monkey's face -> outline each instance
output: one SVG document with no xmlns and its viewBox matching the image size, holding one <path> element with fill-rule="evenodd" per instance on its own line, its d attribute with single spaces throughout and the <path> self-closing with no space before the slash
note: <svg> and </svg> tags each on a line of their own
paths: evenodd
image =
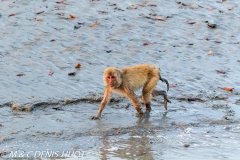
<svg viewBox="0 0 240 160">
<path fill-rule="evenodd" d="M 114 89 L 118 88 L 121 84 L 122 81 L 121 76 L 121 71 L 119 69 L 112 67 L 111 68 L 107 68 L 104 72 L 104 81 L 105 85 L 111 87 L 113 89 Z"/>
<path fill-rule="evenodd" d="M 110 76 L 107 76 L 107 80 L 109 85 L 111 88 L 115 87 L 116 81 L 116 77 L 112 75 L 108 75 Z"/>
</svg>

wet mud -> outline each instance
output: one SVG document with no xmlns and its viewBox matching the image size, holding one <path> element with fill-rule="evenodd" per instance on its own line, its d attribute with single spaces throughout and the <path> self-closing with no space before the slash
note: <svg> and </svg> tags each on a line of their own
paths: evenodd
<svg viewBox="0 0 240 160">
<path fill-rule="evenodd" d="M 17 152 L 16 160 L 22 154 L 24 158 L 77 159 L 145 159 L 218 159 L 239 159 L 240 145 L 240 103 L 239 74 L 240 68 L 239 5 L 237 0 L 230 1 L 182 0 L 147 1 L 133 0 L 127 1 L 89 0 L 79 1 L 65 0 L 61 1 L 13 0 L 2 0 L 0 4 L 0 83 L 0 143 L 0 156 L 11 158 L 13 152 Z M 90 117 L 96 115 L 104 88 L 102 81 L 102 75 L 105 68 L 110 66 L 123 67 L 143 63 L 157 64 L 161 69 L 161 76 L 167 79 L 170 84 L 168 110 L 164 110 L 163 97 L 159 96 L 153 96 L 151 113 L 139 118 L 129 100 L 119 95 L 114 95 L 108 105 L 104 110 L 101 120 L 90 120 Z M 160 81 L 155 90 L 166 90 L 166 85 Z M 38 153 L 44 151 L 60 153 L 48 156 Z M 80 62 L 80 68 L 74 68 Z M 70 153 L 62 155 L 64 151 Z M 137 95 L 142 95 L 138 90 Z"/>
</svg>

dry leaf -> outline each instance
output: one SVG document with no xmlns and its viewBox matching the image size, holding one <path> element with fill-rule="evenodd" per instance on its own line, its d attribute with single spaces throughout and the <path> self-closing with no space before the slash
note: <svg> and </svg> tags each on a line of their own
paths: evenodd
<svg viewBox="0 0 240 160">
<path fill-rule="evenodd" d="M 55 3 L 61 4 L 65 2 L 63 1 L 59 1 Z"/>
<path fill-rule="evenodd" d="M 125 11 L 123 9 L 116 7 L 114 9 L 122 11 Z"/>
<path fill-rule="evenodd" d="M 187 98 L 187 101 L 191 102 L 192 101 L 196 101 L 196 98 Z"/>
<path fill-rule="evenodd" d="M 42 20 L 40 19 L 36 19 L 37 22 L 42 22 Z"/>
<path fill-rule="evenodd" d="M 41 11 L 39 12 L 35 13 L 37 14 L 41 14 L 45 12 L 46 11 Z"/>
<path fill-rule="evenodd" d="M 94 23 L 89 26 L 94 27 L 101 25 L 100 24 L 100 23 Z"/>
<path fill-rule="evenodd" d="M 212 55 L 212 51 L 210 51 L 212 50 L 208 51 L 208 55 Z"/>
<path fill-rule="evenodd" d="M 226 72 L 221 70 L 217 70 L 216 69 L 217 73 L 225 74 Z"/>
<path fill-rule="evenodd" d="M 53 109 L 61 111 L 64 111 L 64 109 L 60 107 L 55 107 L 51 108 Z"/>
<path fill-rule="evenodd" d="M 74 29 L 78 29 L 81 28 L 81 25 L 76 26 L 75 24 Z"/>
<path fill-rule="evenodd" d="M 170 83 L 169 88 L 176 88 L 177 86 L 173 84 L 171 84 Z"/>
<path fill-rule="evenodd" d="M 25 74 L 17 74 L 17 76 L 23 76 Z"/>
<path fill-rule="evenodd" d="M 101 14 L 107 14 L 109 12 L 105 11 L 97 11 Z"/>
<path fill-rule="evenodd" d="M 75 76 L 76 74 L 76 72 L 71 72 L 67 74 L 70 76 Z"/>
<path fill-rule="evenodd" d="M 174 1 L 178 4 L 181 4 L 181 2 L 179 1 Z"/>
<path fill-rule="evenodd" d="M 139 155 L 143 155 L 147 153 L 146 152 L 143 152 Z"/>
<path fill-rule="evenodd" d="M 50 76 L 54 73 L 51 71 L 52 70 L 48 71 L 48 75 L 50 75 Z"/>
<path fill-rule="evenodd" d="M 147 42 L 143 42 L 144 47 L 145 46 L 150 44 Z"/>
<path fill-rule="evenodd" d="M 116 6 L 118 4 L 114 3 L 113 4 L 109 4 L 109 6 Z"/>
<path fill-rule="evenodd" d="M 189 21 L 191 22 L 188 22 L 188 24 L 195 24 L 197 22 L 193 21 Z"/>
<path fill-rule="evenodd" d="M 17 13 L 12 13 L 14 14 L 10 14 L 8 17 L 17 15 Z"/>
<path fill-rule="evenodd" d="M 184 147 L 187 148 L 191 145 L 188 144 L 184 144 Z"/>
<path fill-rule="evenodd" d="M 222 2 L 226 2 L 228 0 L 222 0 Z"/>
<path fill-rule="evenodd" d="M 74 67 L 76 68 L 80 68 L 81 64 L 79 63 Z"/>
<path fill-rule="evenodd" d="M 233 91 L 234 88 L 230 87 L 224 87 L 221 89 L 228 91 Z"/>
<path fill-rule="evenodd" d="M 198 8 L 196 6 L 191 6 L 190 8 L 194 9 Z"/>
<path fill-rule="evenodd" d="M 73 18 L 77 18 L 77 16 L 70 14 L 70 17 Z"/>
<path fill-rule="evenodd" d="M 213 8 L 207 8 L 208 12 L 209 11 L 213 10 Z"/>
<path fill-rule="evenodd" d="M 166 19 L 161 17 L 156 17 L 156 20 L 164 21 Z"/>
<path fill-rule="evenodd" d="M 112 50 L 106 50 L 107 54 L 108 53 L 112 52 Z"/>
<path fill-rule="evenodd" d="M 135 6 L 134 9 L 138 9 L 138 6 Z"/>
<path fill-rule="evenodd" d="M 139 4 L 139 6 L 143 7 L 147 7 L 146 6 L 145 4 Z"/>
<path fill-rule="evenodd" d="M 120 133 L 120 131 L 118 131 L 117 130 L 116 135 L 119 135 Z"/>
<path fill-rule="evenodd" d="M 220 41 L 213 41 L 216 43 L 223 43 Z"/>
<path fill-rule="evenodd" d="M 182 6 L 190 6 L 190 5 L 183 3 L 182 2 Z"/>
<path fill-rule="evenodd" d="M 158 5 L 154 4 L 148 4 L 148 6 L 151 6 L 156 7 Z"/>
<path fill-rule="evenodd" d="M 159 50 L 159 52 L 165 52 L 167 50 Z"/>
<path fill-rule="evenodd" d="M 229 7 L 228 10 L 233 10 L 235 8 L 233 7 Z"/>
</svg>

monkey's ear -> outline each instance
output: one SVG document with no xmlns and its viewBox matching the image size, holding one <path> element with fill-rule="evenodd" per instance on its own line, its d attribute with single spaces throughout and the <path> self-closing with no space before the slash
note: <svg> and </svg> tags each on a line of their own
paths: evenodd
<svg viewBox="0 0 240 160">
<path fill-rule="evenodd" d="M 122 78 L 122 70 L 121 70 L 117 68 L 118 69 L 116 69 L 119 77 Z"/>
</svg>

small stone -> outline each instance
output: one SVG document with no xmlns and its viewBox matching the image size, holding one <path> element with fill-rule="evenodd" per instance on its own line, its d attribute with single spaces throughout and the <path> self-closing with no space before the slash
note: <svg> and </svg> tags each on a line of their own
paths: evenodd
<svg viewBox="0 0 240 160">
<path fill-rule="evenodd" d="M 218 26 L 214 23 L 208 23 L 208 26 L 212 28 L 216 28 Z"/>
<path fill-rule="evenodd" d="M 184 147 L 187 148 L 191 145 L 188 144 L 184 144 Z"/>
<path fill-rule="evenodd" d="M 72 146 L 70 147 L 74 149 L 78 149 L 80 148 L 76 145 L 72 145 L 74 146 Z"/>
<path fill-rule="evenodd" d="M 62 122 L 62 120 L 58 118 L 55 120 L 58 122 Z"/>
<path fill-rule="evenodd" d="M 74 28 L 74 29 L 78 29 L 82 27 L 79 25 L 80 26 L 75 25 Z"/>
</svg>

